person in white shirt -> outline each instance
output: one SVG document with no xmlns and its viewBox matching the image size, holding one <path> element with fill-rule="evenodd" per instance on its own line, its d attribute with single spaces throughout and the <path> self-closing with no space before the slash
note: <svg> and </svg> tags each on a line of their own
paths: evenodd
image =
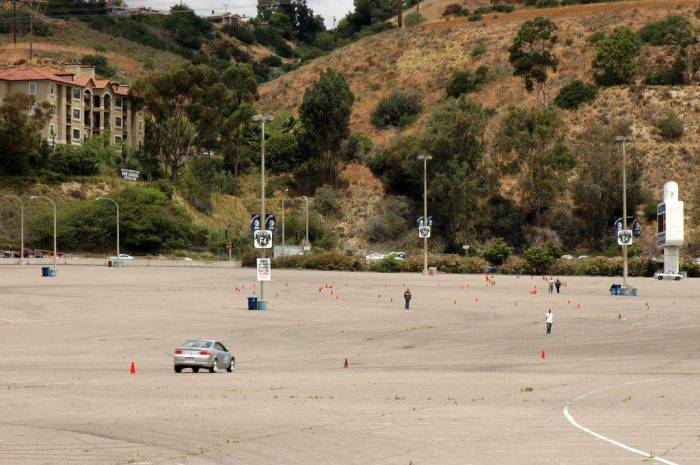
<svg viewBox="0 0 700 465">
<path fill-rule="evenodd" d="M 554 290 L 554 286 L 555 282 L 553 278 L 554 277 L 550 277 L 548 281 L 548 292 L 549 294 L 553 294 Z"/>
<path fill-rule="evenodd" d="M 553 314 L 551 309 L 550 308 L 546 314 L 545 313 L 546 327 L 546 335 L 551 335 L 551 331 L 553 322 Z"/>
</svg>

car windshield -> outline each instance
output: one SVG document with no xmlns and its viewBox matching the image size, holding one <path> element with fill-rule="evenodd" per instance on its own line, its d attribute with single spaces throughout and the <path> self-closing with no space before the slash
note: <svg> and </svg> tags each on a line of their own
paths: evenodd
<svg viewBox="0 0 700 465">
<path fill-rule="evenodd" d="M 212 344 L 212 343 L 208 341 L 196 340 L 190 340 L 192 341 L 188 341 L 181 347 L 190 348 L 210 348 Z"/>
</svg>

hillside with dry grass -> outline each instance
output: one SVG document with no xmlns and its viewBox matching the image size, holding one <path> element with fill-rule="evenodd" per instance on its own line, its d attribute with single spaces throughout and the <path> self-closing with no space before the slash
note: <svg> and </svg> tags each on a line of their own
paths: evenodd
<svg viewBox="0 0 700 465">
<path fill-rule="evenodd" d="M 532 94 L 526 92 L 521 78 L 512 76 L 508 49 L 521 23 L 539 16 L 548 17 L 557 24 L 559 40 L 554 52 L 561 60 L 558 71 L 551 77 L 551 95 L 555 95 L 562 86 L 574 79 L 592 80 L 591 62 L 595 53 L 595 46 L 586 40 L 594 33 L 624 26 L 637 30 L 649 22 L 662 19 L 671 14 L 681 15 L 691 20 L 696 28 L 700 23 L 694 13 L 700 2 L 684 0 L 649 0 L 573 6 L 548 9 L 520 9 L 508 14 L 489 14 L 482 21 L 470 22 L 466 18 L 444 19 L 439 16 L 449 0 L 425 1 L 420 10 L 432 21 L 404 30 L 392 30 L 361 40 L 262 86 L 260 103 L 265 109 L 295 113 L 307 88 L 316 80 L 321 70 L 331 68 L 344 73 L 356 97 L 351 123 L 352 130 L 366 134 L 378 145 L 388 144 L 402 133 L 414 132 L 422 128 L 430 115 L 446 101 L 446 85 L 454 71 L 487 65 L 496 77 L 481 92 L 470 94 L 471 98 L 497 111 L 487 130 L 492 137 L 507 107 L 513 106 L 534 106 L 539 104 Z M 698 122 L 700 107 L 700 90 L 695 86 L 638 86 L 601 88 L 596 101 L 575 111 L 562 111 L 572 140 L 583 137 L 583 128 L 592 121 L 608 124 L 621 121 L 631 122 L 635 140 L 630 151 L 643 162 L 645 169 L 645 185 L 658 195 L 663 182 L 671 179 L 678 180 L 687 196 L 697 188 L 700 177 L 700 126 Z M 418 94 L 422 98 L 424 111 L 417 121 L 405 129 L 378 130 L 371 123 L 371 114 L 379 100 L 396 91 Z M 685 124 L 685 133 L 681 141 L 665 142 L 654 125 L 659 116 L 670 110 L 677 114 Z"/>
</svg>

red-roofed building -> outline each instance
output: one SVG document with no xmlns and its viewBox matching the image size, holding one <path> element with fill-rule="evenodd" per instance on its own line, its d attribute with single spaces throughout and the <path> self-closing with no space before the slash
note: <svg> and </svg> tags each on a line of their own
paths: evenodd
<svg viewBox="0 0 700 465">
<path fill-rule="evenodd" d="M 143 113 L 129 95 L 128 86 L 113 81 L 96 79 L 94 67 L 79 65 L 66 65 L 63 70 L 59 70 L 25 64 L 0 70 L 0 101 L 7 95 L 15 93 L 27 93 L 34 96 L 38 102 L 46 101 L 55 107 L 53 117 L 42 132 L 43 137 L 52 144 L 80 144 L 91 137 L 109 131 L 112 144 L 125 144 L 132 148 L 138 149 L 143 147 L 145 132 Z"/>
</svg>

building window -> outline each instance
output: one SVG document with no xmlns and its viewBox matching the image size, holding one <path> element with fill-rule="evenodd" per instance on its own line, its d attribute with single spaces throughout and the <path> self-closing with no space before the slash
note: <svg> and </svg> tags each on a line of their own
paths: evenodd
<svg viewBox="0 0 700 465">
<path fill-rule="evenodd" d="M 115 104 L 116 108 L 122 108 L 122 98 L 117 96 Z"/>
<path fill-rule="evenodd" d="M 49 91 L 51 96 L 53 96 L 55 93 L 55 88 L 53 83 L 50 83 L 49 86 Z"/>
<path fill-rule="evenodd" d="M 73 115 L 72 115 L 74 120 L 78 120 L 78 122 L 81 118 L 81 113 L 80 109 L 76 109 L 78 108 L 74 109 L 73 110 Z"/>
<path fill-rule="evenodd" d="M 138 149 L 141 150 L 143 149 L 143 142 L 144 141 L 140 140 L 138 142 Z"/>
<path fill-rule="evenodd" d="M 141 120 L 139 120 L 139 126 L 138 124 L 139 130 L 140 134 L 141 133 L 143 129 L 143 121 Z"/>
<path fill-rule="evenodd" d="M 115 116 L 115 127 L 118 128 L 122 128 L 122 118 L 117 116 L 116 118 Z"/>
<path fill-rule="evenodd" d="M 29 94 L 32 95 L 36 95 L 37 90 L 36 87 L 36 82 L 29 82 Z"/>
<path fill-rule="evenodd" d="M 115 136 L 115 144 L 121 144 L 122 140 L 122 137 L 120 136 Z"/>
<path fill-rule="evenodd" d="M 80 139 L 80 130 L 78 129 L 73 129 L 72 132 L 72 136 L 73 140 L 79 141 Z"/>
<path fill-rule="evenodd" d="M 81 96 L 81 92 L 80 89 L 76 88 L 73 88 L 72 91 L 72 96 L 74 100 L 80 100 Z"/>
</svg>

